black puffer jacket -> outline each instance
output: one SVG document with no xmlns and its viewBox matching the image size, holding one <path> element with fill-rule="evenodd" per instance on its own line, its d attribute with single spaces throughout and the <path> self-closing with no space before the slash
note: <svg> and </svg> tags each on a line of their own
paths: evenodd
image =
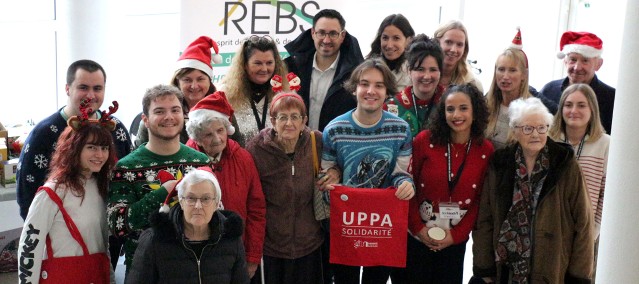
<svg viewBox="0 0 639 284">
<path fill-rule="evenodd" d="M 357 39 L 353 36 L 346 32 L 344 40 L 340 48 L 339 62 L 334 76 L 325 98 L 320 114 L 318 130 L 321 132 L 328 123 L 336 117 L 353 109 L 358 105 L 354 95 L 346 91 L 343 87 L 343 83 L 348 80 L 352 72 L 360 63 L 364 61 Z M 285 59 L 289 71 L 297 74 L 301 81 L 301 88 L 298 93 L 303 99 L 307 108 L 310 109 L 310 90 L 314 56 L 316 51 L 310 28 L 301 34 L 293 41 L 284 46 L 291 56 Z"/>
<path fill-rule="evenodd" d="M 132 266 L 124 283 L 249 283 L 244 250 L 241 237 L 243 231 L 241 218 L 235 212 L 220 210 L 215 212 L 209 224 L 212 232 L 208 243 L 203 250 L 201 256 L 196 257 L 195 252 L 187 246 L 183 233 L 183 212 L 178 203 L 169 213 L 153 213 L 150 219 L 152 227 L 143 232 L 139 239 L 139 243 L 134 257 Z"/>
</svg>

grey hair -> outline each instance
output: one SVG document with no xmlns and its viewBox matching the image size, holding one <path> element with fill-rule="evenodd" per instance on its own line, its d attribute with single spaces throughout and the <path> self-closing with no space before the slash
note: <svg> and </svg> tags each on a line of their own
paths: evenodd
<svg viewBox="0 0 639 284">
<path fill-rule="evenodd" d="M 194 169 L 185 175 L 182 180 L 178 183 L 176 187 L 178 198 L 182 198 L 187 188 L 192 185 L 197 184 L 201 182 L 208 182 L 212 185 L 215 192 L 215 197 L 218 202 L 220 202 L 222 197 L 221 190 L 217 179 L 214 174 L 208 171 L 198 169 Z"/>
<path fill-rule="evenodd" d="M 219 112 L 214 111 L 206 109 L 197 109 L 197 110 L 189 112 L 189 119 L 186 125 L 186 130 L 190 139 L 197 141 L 200 134 L 209 126 L 211 122 L 216 121 L 221 121 L 226 129 L 229 135 L 232 135 L 235 131 L 229 120 L 219 116 Z"/>
<path fill-rule="evenodd" d="M 530 97 L 523 99 L 521 98 L 511 102 L 509 106 L 508 112 L 510 120 L 509 122 L 509 126 L 511 130 L 518 126 L 524 116 L 534 114 L 538 114 L 542 115 L 547 125 L 552 126 L 553 122 L 553 116 L 548 110 L 541 100 L 535 97 Z"/>
</svg>

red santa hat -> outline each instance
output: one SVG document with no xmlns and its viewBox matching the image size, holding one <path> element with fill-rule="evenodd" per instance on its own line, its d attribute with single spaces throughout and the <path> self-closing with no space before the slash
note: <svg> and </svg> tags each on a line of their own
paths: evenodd
<svg viewBox="0 0 639 284">
<path fill-rule="evenodd" d="M 230 117 L 232 117 L 234 112 L 226 97 L 223 92 L 219 92 L 219 91 L 205 97 L 196 104 L 189 112 L 189 118 L 191 119 L 195 117 L 208 116 L 218 117 L 226 120 L 231 122 Z M 235 128 L 229 124 L 227 130 L 229 135 L 233 135 L 235 132 Z"/>
<path fill-rule="evenodd" d="M 576 53 L 580 54 L 585 57 L 589 58 L 593 58 L 600 57 L 602 53 L 602 49 L 603 43 L 601 39 L 594 34 L 587 32 L 578 32 L 566 31 L 562 36 L 560 40 L 560 51 L 557 55 L 558 59 L 563 59 L 567 54 L 572 53 Z"/>
<path fill-rule="evenodd" d="M 521 32 L 519 27 L 517 27 L 517 32 L 511 43 L 510 47 L 522 50 L 523 49 L 523 45 L 522 41 Z"/>
<path fill-rule="evenodd" d="M 168 194 L 161 206 L 159 210 L 160 213 L 169 213 L 172 202 L 174 197 L 178 195 L 177 187 L 182 181 L 184 177 L 180 175 L 179 179 L 173 190 Z M 177 179 L 173 175 L 164 170 L 160 170 L 157 175 L 157 179 L 163 184 L 167 181 Z M 212 178 L 209 180 L 212 182 L 216 189 L 220 189 L 221 192 L 219 183 L 215 175 L 210 167 L 204 166 L 205 167 L 200 167 L 192 171 L 201 170 L 210 173 Z M 223 208 L 220 200 L 219 207 Z"/>
<path fill-rule="evenodd" d="M 528 62 L 527 56 L 525 52 L 523 50 L 523 45 L 520 27 L 517 27 L 517 32 L 513 39 L 509 48 L 516 49 L 520 50 L 522 52 L 525 59 L 525 67 L 527 68 L 529 67 Z"/>
<path fill-rule="evenodd" d="M 206 36 L 200 36 L 186 48 L 176 63 L 176 70 L 184 68 L 193 68 L 203 72 L 212 78 L 213 72 L 211 62 L 218 64 L 222 62 L 222 58 L 219 54 L 219 48 L 216 42 L 212 39 Z M 213 57 L 210 48 L 213 48 L 215 53 Z"/>
</svg>

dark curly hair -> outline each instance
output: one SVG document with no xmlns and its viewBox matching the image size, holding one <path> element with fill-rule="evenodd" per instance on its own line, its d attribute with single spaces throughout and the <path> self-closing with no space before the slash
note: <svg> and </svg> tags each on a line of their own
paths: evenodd
<svg viewBox="0 0 639 284">
<path fill-rule="evenodd" d="M 85 192 L 84 185 L 85 179 L 82 173 L 82 168 L 80 158 L 83 149 L 86 144 L 92 144 L 100 146 L 109 146 L 109 152 L 107 160 L 99 172 L 92 174 L 96 177 L 99 194 L 106 199 L 111 170 L 115 167 L 116 159 L 116 152 L 111 133 L 105 128 L 97 124 L 90 123 L 81 127 L 77 130 L 67 126 L 56 142 L 56 148 L 52 156 L 48 180 L 54 181 L 58 186 L 63 185 L 76 196 L 83 198 Z"/>
<path fill-rule="evenodd" d="M 465 84 L 461 85 L 453 85 L 449 86 L 440 101 L 437 107 L 437 116 L 431 125 L 431 141 L 436 144 L 443 145 L 449 142 L 451 135 L 451 130 L 446 120 L 446 116 L 445 103 L 448 96 L 455 93 L 464 93 L 470 97 L 473 114 L 473 119 L 470 136 L 474 143 L 482 144 L 484 134 L 488 121 L 488 116 L 489 114 L 484 96 L 473 84 Z"/>
</svg>

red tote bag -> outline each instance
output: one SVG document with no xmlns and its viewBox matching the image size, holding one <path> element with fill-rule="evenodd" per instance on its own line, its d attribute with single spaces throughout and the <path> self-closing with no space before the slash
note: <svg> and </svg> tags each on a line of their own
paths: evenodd
<svg viewBox="0 0 639 284">
<path fill-rule="evenodd" d="M 330 262 L 333 263 L 354 266 L 379 266 L 406 267 L 408 212 L 408 201 L 396 199 L 394 188 L 382 189 L 351 188 L 343 186 L 337 186 L 330 193 Z"/>
<path fill-rule="evenodd" d="M 109 257 L 104 253 L 89 254 L 88 249 L 80 233 L 75 224 L 64 208 L 61 200 L 55 192 L 49 188 L 45 187 L 41 187 L 58 206 L 61 213 L 62 213 L 67 226 L 73 238 L 81 245 L 84 255 L 80 256 L 76 256 L 53 258 L 53 253 L 49 236 L 47 236 L 46 243 L 47 253 L 48 259 L 43 260 L 40 277 L 40 283 L 64 284 L 71 283 L 86 283 L 105 284 L 110 282 L 110 264 Z"/>
</svg>

